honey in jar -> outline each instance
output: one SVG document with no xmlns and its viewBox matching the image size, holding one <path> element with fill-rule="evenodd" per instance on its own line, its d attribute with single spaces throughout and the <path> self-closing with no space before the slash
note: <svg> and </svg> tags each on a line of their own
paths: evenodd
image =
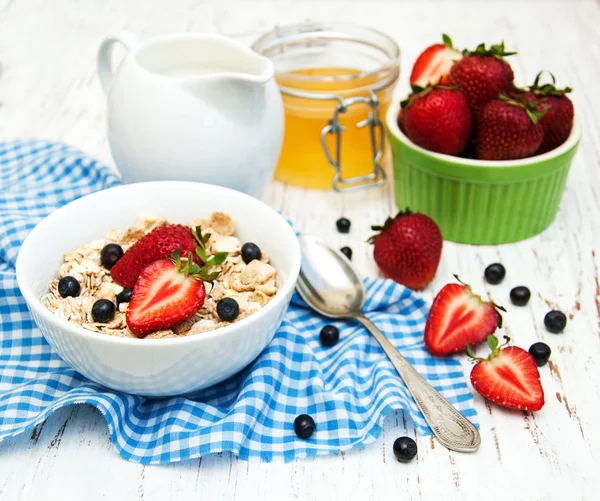
<svg viewBox="0 0 600 501">
<path fill-rule="evenodd" d="M 353 25 L 308 23 L 303 25 L 280 27 L 260 38 L 253 46 L 256 51 L 272 59 L 276 67 L 276 79 L 281 89 L 285 110 L 285 131 L 282 151 L 274 177 L 281 181 L 308 188 L 340 190 L 383 183 L 385 140 L 382 122 L 390 102 L 399 71 L 397 45 L 386 36 L 371 29 Z"/>
</svg>

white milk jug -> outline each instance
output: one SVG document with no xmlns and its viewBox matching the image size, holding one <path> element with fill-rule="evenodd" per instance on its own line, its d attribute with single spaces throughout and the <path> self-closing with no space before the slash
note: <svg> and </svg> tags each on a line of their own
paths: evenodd
<svg viewBox="0 0 600 501">
<path fill-rule="evenodd" d="M 108 138 L 114 159 L 126 183 L 165 180 L 195 181 L 225 186 L 259 197 L 272 176 L 280 153 L 283 138 L 284 116 L 281 98 L 274 76 L 274 63 L 236 41 L 218 35 L 190 33 L 160 36 L 139 44 L 129 32 L 104 40 L 98 51 L 98 72 L 103 87 L 108 96 Z M 129 51 L 114 73 L 111 64 L 112 49 L 120 43 Z"/>
</svg>

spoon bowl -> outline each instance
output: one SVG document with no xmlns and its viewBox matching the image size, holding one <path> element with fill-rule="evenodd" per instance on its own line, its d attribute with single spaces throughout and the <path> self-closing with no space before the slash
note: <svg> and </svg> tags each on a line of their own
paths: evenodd
<svg viewBox="0 0 600 501">
<path fill-rule="evenodd" d="M 299 236 L 302 253 L 301 269 L 296 288 L 301 297 L 314 309 L 323 315 L 332 318 L 354 317 L 360 315 L 366 299 L 366 293 L 363 282 L 346 257 L 327 245 L 323 241 L 316 237 L 308 235 Z"/>
</svg>

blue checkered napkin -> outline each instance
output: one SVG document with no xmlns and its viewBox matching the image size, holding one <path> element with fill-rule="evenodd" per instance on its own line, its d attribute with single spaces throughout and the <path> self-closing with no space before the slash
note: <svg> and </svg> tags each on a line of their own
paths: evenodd
<svg viewBox="0 0 600 501">
<path fill-rule="evenodd" d="M 256 458 L 267 461 L 335 452 L 373 441 L 379 436 L 384 417 L 395 409 L 403 409 L 420 432 L 431 433 L 425 421 L 386 356 L 364 328 L 352 322 L 335 322 L 341 333 L 339 344 L 325 349 L 319 344 L 319 331 L 328 322 L 307 308 L 299 297 L 295 297 L 274 340 L 251 365 L 226 381 L 191 396 L 156 400 L 110 391 L 86 379 L 63 363 L 45 341 L 32 321 L 15 281 L 14 262 L 20 243 L 36 222 L 59 206 L 87 193 L 117 184 L 118 180 L 109 170 L 71 148 L 61 145 L 30 141 L 0 144 L 0 440 L 21 433 L 46 419 L 54 410 L 70 404 L 88 403 L 98 408 L 106 418 L 114 445 L 123 458 L 146 464 L 174 462 L 223 451 L 231 451 L 242 458 Z M 426 304 L 406 289 L 390 281 L 368 278 L 366 313 L 388 336 L 421 373 L 469 419 L 477 418 L 459 361 L 433 358 L 424 350 L 422 334 L 428 309 Z M 296 438 L 293 429 L 294 418 L 302 413 L 313 415 L 317 425 L 316 433 L 307 441 Z"/>
</svg>

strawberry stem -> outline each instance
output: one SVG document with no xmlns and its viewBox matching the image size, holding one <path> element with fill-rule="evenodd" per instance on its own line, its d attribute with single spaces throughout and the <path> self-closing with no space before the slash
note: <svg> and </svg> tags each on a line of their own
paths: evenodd
<svg viewBox="0 0 600 501">
<path fill-rule="evenodd" d="M 505 57 L 517 54 L 517 52 L 507 52 L 505 49 L 504 40 L 499 44 L 491 45 L 489 49 L 487 49 L 484 43 L 479 44 L 475 50 L 471 51 L 465 49 L 462 54 L 467 57 L 470 56 L 489 56 L 494 57 L 501 60 Z"/>
<path fill-rule="evenodd" d="M 210 268 L 222 264 L 228 256 L 228 252 L 219 252 L 208 259 L 206 244 L 211 237 L 211 233 L 202 234 L 201 226 L 192 229 L 192 234 L 198 245 L 195 249 L 195 252 L 202 262 L 204 266 L 199 266 L 194 263 L 192 252 L 188 253 L 186 266 L 182 266 L 180 259 L 180 248 L 172 253 L 172 259 L 182 272 L 186 275 L 207 282 L 213 282 L 221 272 L 217 271 L 210 272 Z"/>
<path fill-rule="evenodd" d="M 393 223 L 395 219 L 412 214 L 412 212 L 408 207 L 403 211 L 399 211 L 394 218 L 390 216 L 387 218 L 383 226 L 375 225 L 370 226 L 372 230 L 378 233 L 368 238 L 366 242 L 370 244 L 373 244 L 377 236 L 382 233 L 386 232 L 390 228 Z"/>
<path fill-rule="evenodd" d="M 555 86 L 556 82 L 556 78 L 550 71 L 543 70 L 538 73 L 532 86 L 528 88 L 537 96 L 557 96 L 561 97 L 568 93 L 572 92 L 572 87 L 566 87 L 562 89 L 559 89 Z M 540 85 L 541 76 L 545 73 L 549 74 L 553 82 Z"/>
<path fill-rule="evenodd" d="M 534 125 L 548 112 L 550 108 L 549 106 L 539 109 L 540 105 L 542 105 L 544 101 L 529 101 L 523 102 L 523 99 L 514 99 L 510 97 L 503 93 L 498 94 L 498 99 L 499 99 L 512 106 L 520 107 L 520 108 L 524 109 L 528 116 L 530 118 Z"/>
<path fill-rule="evenodd" d="M 449 35 L 445 34 L 442 34 L 442 38 L 443 42 L 447 47 L 451 49 L 454 48 L 452 40 Z"/>
</svg>

